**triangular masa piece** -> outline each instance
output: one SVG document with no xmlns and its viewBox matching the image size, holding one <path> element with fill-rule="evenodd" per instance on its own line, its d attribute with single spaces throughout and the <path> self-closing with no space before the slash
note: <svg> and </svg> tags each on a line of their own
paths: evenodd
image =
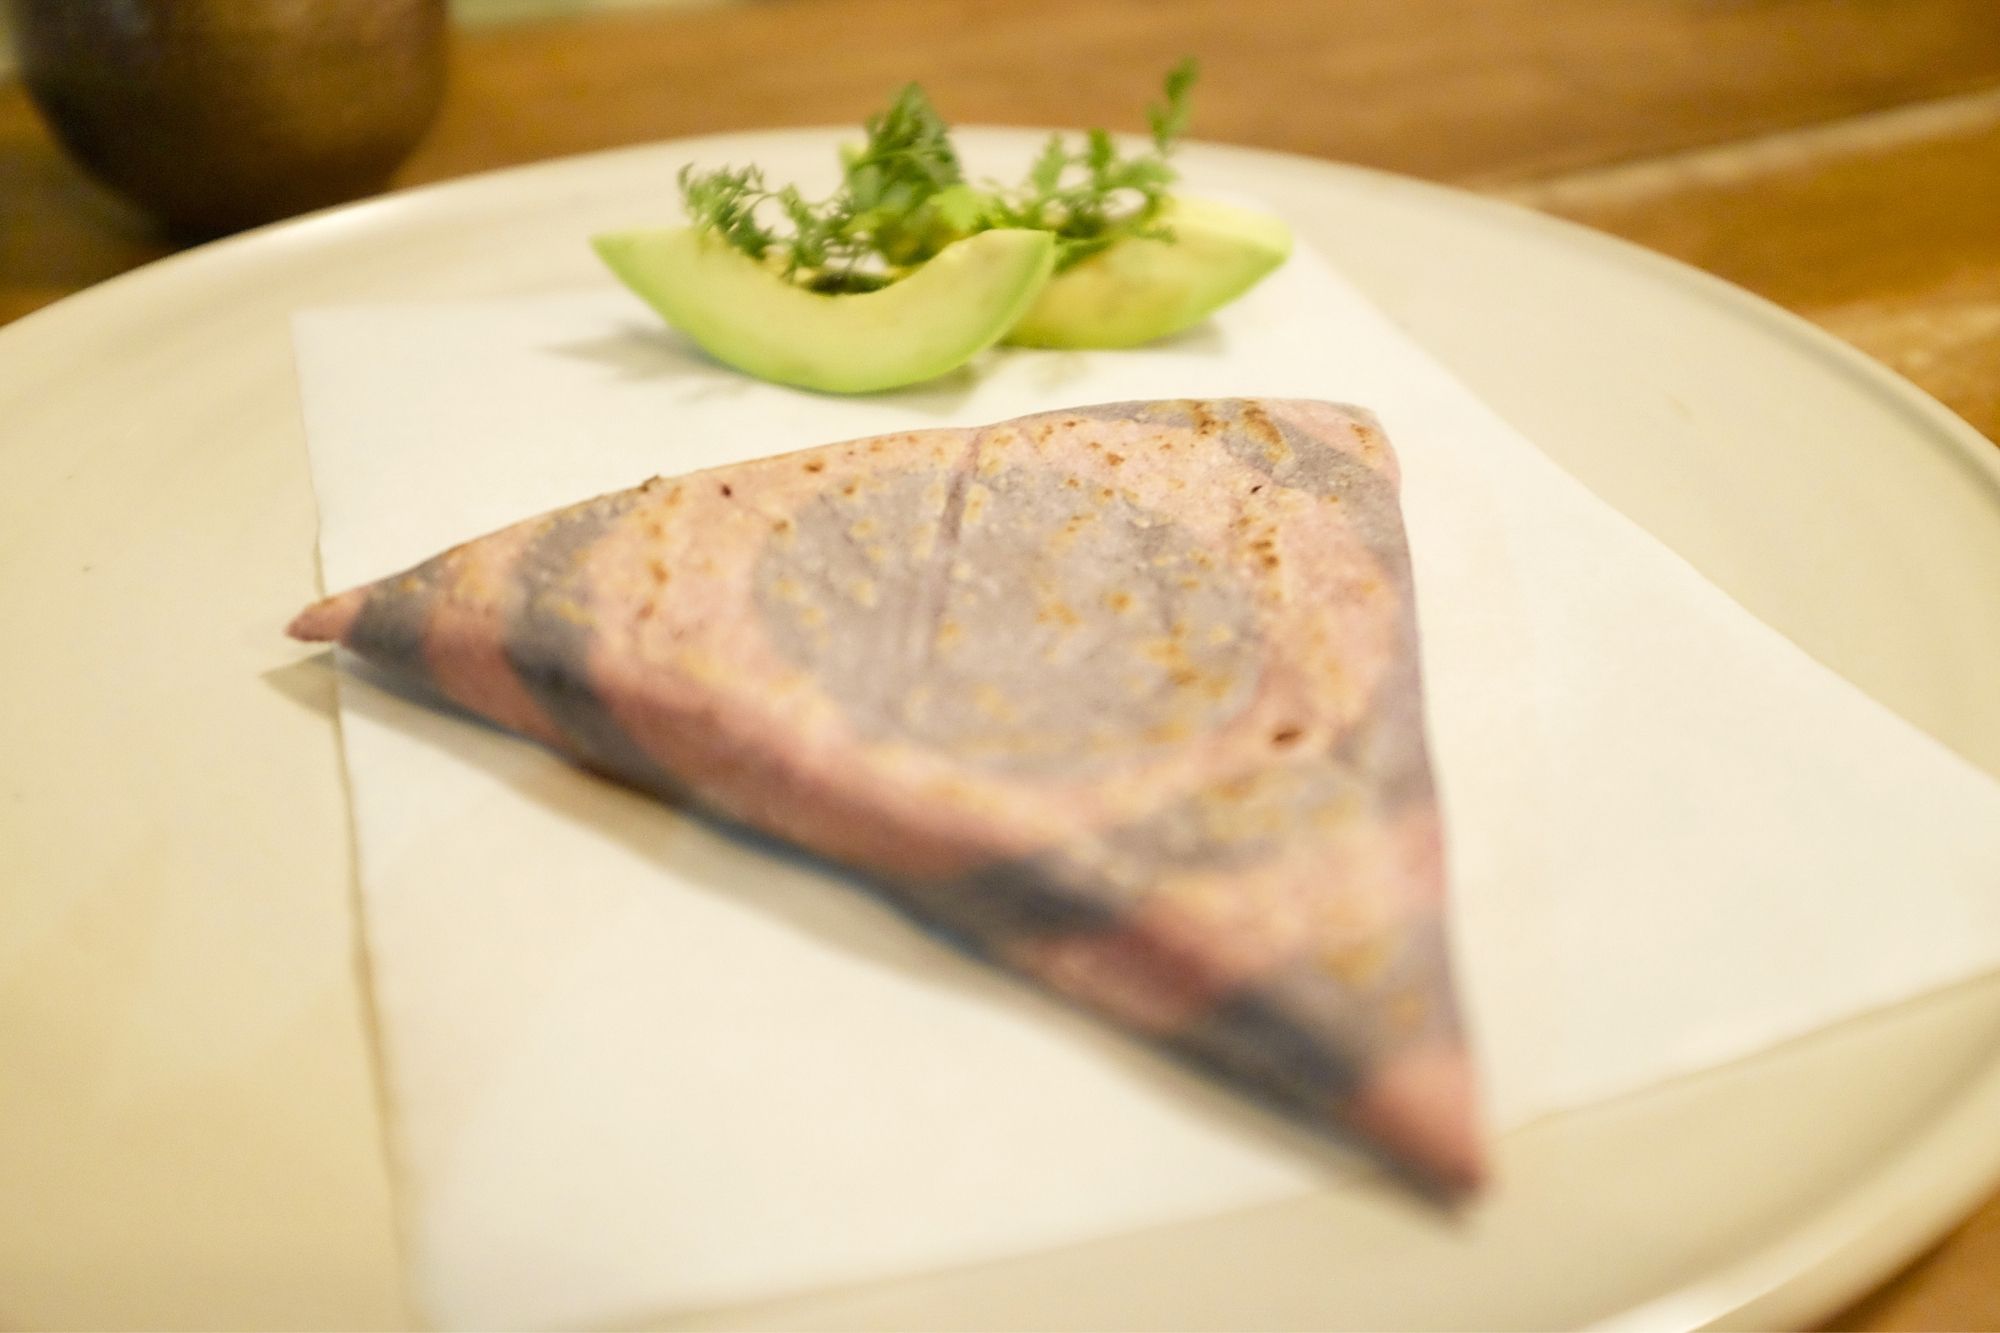
<svg viewBox="0 0 2000 1333">
<path fill-rule="evenodd" d="M 1423 732 L 1415 614 L 1393 456 L 1373 418 L 1354 408 L 1291 399 L 1112 403 L 988 425 L 880 436 L 663 480 L 526 521 L 309 608 L 291 626 L 298 638 L 337 641 L 386 670 L 625 782 L 702 808 L 865 871 L 909 910 L 962 942 L 1306 1120 L 1347 1131 L 1431 1188 L 1457 1194 L 1478 1183 L 1482 1159 L 1470 1068 L 1448 976 L 1442 842 Z"/>
</svg>

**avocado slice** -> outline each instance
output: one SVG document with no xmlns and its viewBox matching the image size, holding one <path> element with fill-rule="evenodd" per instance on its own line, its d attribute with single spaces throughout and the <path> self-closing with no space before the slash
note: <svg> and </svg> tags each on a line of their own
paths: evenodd
<svg viewBox="0 0 2000 1333">
<path fill-rule="evenodd" d="M 1052 273 L 1056 244 L 1049 232 L 997 228 L 955 242 L 900 280 L 870 293 L 827 295 L 806 290 L 702 228 L 677 228 L 608 234 L 593 238 L 595 251 L 625 284 L 717 359 L 753 375 L 788 385 L 834 393 L 865 393 L 925 381 L 954 369 L 996 341 L 1018 321 Z"/>
<path fill-rule="evenodd" d="M 1167 202 L 1159 219 L 1172 230 L 1173 240 L 1123 238 L 1053 277 L 1006 339 L 1010 344 L 1050 348 L 1124 348 L 1138 345 L 1186 329 L 1248 290 L 1289 256 L 1293 242 L 1288 226 L 1275 217 L 1207 200 L 1175 197 Z"/>
</svg>

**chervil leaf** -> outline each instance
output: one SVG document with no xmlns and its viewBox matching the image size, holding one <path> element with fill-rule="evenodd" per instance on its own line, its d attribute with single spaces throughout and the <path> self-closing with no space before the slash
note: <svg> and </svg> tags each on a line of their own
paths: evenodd
<svg viewBox="0 0 2000 1333">
<path fill-rule="evenodd" d="M 1117 152 L 1115 144 L 1109 132 L 1101 129 L 1091 129 L 1086 137 L 1088 145 L 1084 160 L 1085 164 L 1095 177 L 1101 178 L 1106 171 L 1117 162 Z"/>
<path fill-rule="evenodd" d="M 1192 56 L 1185 58 L 1170 71 L 1165 80 L 1165 103 L 1148 106 L 1147 116 L 1156 151 L 1164 156 L 1185 132 L 1191 118 L 1191 93 L 1198 76 L 1198 64 Z"/>
<path fill-rule="evenodd" d="M 905 85 L 885 109 L 865 122 L 865 142 L 842 150 L 843 184 L 824 201 L 806 200 L 794 186 L 772 192 L 755 166 L 679 174 L 684 204 L 691 219 L 750 256 L 779 266 L 787 278 L 818 291 L 839 292 L 875 290 L 964 236 L 992 227 L 1025 227 L 1053 232 L 1059 243 L 1058 268 L 1066 267 L 1126 236 L 1171 239 L 1156 217 L 1177 174 L 1167 159 L 1189 122 L 1196 63 L 1187 58 L 1165 77 L 1164 101 L 1147 108 L 1152 151 L 1126 158 L 1109 132 L 1093 128 L 1076 150 L 1060 134 L 1051 136 L 1019 185 L 982 190 L 967 184 L 947 126 L 919 85 Z"/>
<path fill-rule="evenodd" d="M 1028 184 L 1034 190 L 1043 194 L 1053 193 L 1058 187 L 1061 176 L 1069 161 L 1069 153 L 1060 134 L 1052 134 L 1029 171 Z"/>
<path fill-rule="evenodd" d="M 1050 138 L 1021 185 L 1002 193 L 994 225 L 1027 226 L 1054 231 L 1060 243 L 1058 269 L 1067 268 L 1125 236 L 1171 239 L 1170 233 L 1155 220 L 1177 175 L 1167 157 L 1188 123 L 1196 66 L 1189 58 L 1166 77 L 1165 102 L 1148 109 L 1153 151 L 1128 157 L 1119 153 L 1116 140 L 1103 130 L 1090 130 L 1081 149 L 1072 149 L 1060 135 Z"/>
</svg>

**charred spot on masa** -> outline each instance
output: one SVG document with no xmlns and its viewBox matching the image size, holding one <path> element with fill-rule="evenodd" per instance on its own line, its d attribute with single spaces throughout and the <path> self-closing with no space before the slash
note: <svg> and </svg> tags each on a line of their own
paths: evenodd
<svg viewBox="0 0 2000 1333">
<path fill-rule="evenodd" d="M 823 460 L 815 458 L 807 461 L 803 464 L 803 470 L 808 473 L 815 474 L 823 472 L 826 466 Z"/>
<path fill-rule="evenodd" d="M 733 487 L 728 483 L 721 483 L 719 486 L 719 492 L 722 497 L 727 498 L 732 498 L 734 494 Z"/>
<path fill-rule="evenodd" d="M 1240 408 L 1239 415 L 1245 431 L 1261 443 L 1277 450 L 1288 452 L 1286 436 L 1263 407 L 1253 402 L 1246 402 Z"/>
<path fill-rule="evenodd" d="M 1285 725 L 1274 729 L 1270 736 L 1270 742 L 1274 747 L 1285 748 L 1295 744 L 1303 737 L 1303 729 L 1294 725 Z"/>
<path fill-rule="evenodd" d="M 1233 804 L 1247 800 L 1257 789 L 1257 782 L 1253 776 L 1238 776 L 1222 781 L 1211 788 L 1207 795 L 1208 799 L 1225 804 Z"/>
<path fill-rule="evenodd" d="M 1350 417 L 1343 427 L 1325 432 L 1289 421 L 1282 413 L 1273 413 L 1252 400 L 1224 405 L 1235 413 L 1232 426 L 1219 441 L 1230 455 L 1281 487 L 1309 494 L 1327 502 L 1358 501 L 1368 510 L 1370 523 L 1379 514 L 1385 530 L 1363 532 L 1364 539 L 1379 551 L 1401 543 L 1400 528 L 1391 534 L 1386 525 L 1396 524 L 1394 489 L 1367 455 L 1380 451 L 1370 441 L 1380 441 L 1365 422 Z"/>
<path fill-rule="evenodd" d="M 1068 602 L 1058 598 L 1048 598 L 1038 603 L 1035 619 L 1037 624 L 1052 625 L 1073 629 L 1083 624 L 1083 619 Z"/>
<path fill-rule="evenodd" d="M 1395 991 L 1383 1006 L 1389 1029 L 1397 1039 L 1408 1041 L 1414 1038 L 1430 1024 L 1432 1006 L 1426 992 L 1414 986 L 1404 986 Z"/>
</svg>

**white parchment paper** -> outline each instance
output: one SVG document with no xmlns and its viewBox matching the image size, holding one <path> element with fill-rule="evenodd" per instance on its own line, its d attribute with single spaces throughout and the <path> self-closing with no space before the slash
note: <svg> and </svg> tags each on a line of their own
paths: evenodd
<svg viewBox="0 0 2000 1333">
<path fill-rule="evenodd" d="M 1446 814 L 1461 971 L 1496 1129 L 1721 1061 L 2000 964 L 2000 787 L 1808 659 L 1564 474 L 1447 376 L 1316 257 L 1304 253 L 1215 322 L 1168 345 L 1124 354 L 994 353 L 973 372 L 899 394 L 847 401 L 785 390 L 713 366 L 615 287 L 498 302 L 307 311 L 295 327 L 328 589 L 373 579 L 515 519 L 661 475 L 912 425 L 973 424 L 1080 402 L 1205 395 L 1300 395 L 1358 402 L 1377 412 L 1402 460 L 1434 754 Z M 700 1307 L 1011 1254 L 1317 1189 L 1344 1168 L 1339 1155 L 919 933 L 834 871 L 616 789 L 475 723 L 431 712 L 348 675 L 341 694 L 366 926 L 414 1288 L 429 1316 L 448 1326 L 574 1325 Z"/>
</svg>

